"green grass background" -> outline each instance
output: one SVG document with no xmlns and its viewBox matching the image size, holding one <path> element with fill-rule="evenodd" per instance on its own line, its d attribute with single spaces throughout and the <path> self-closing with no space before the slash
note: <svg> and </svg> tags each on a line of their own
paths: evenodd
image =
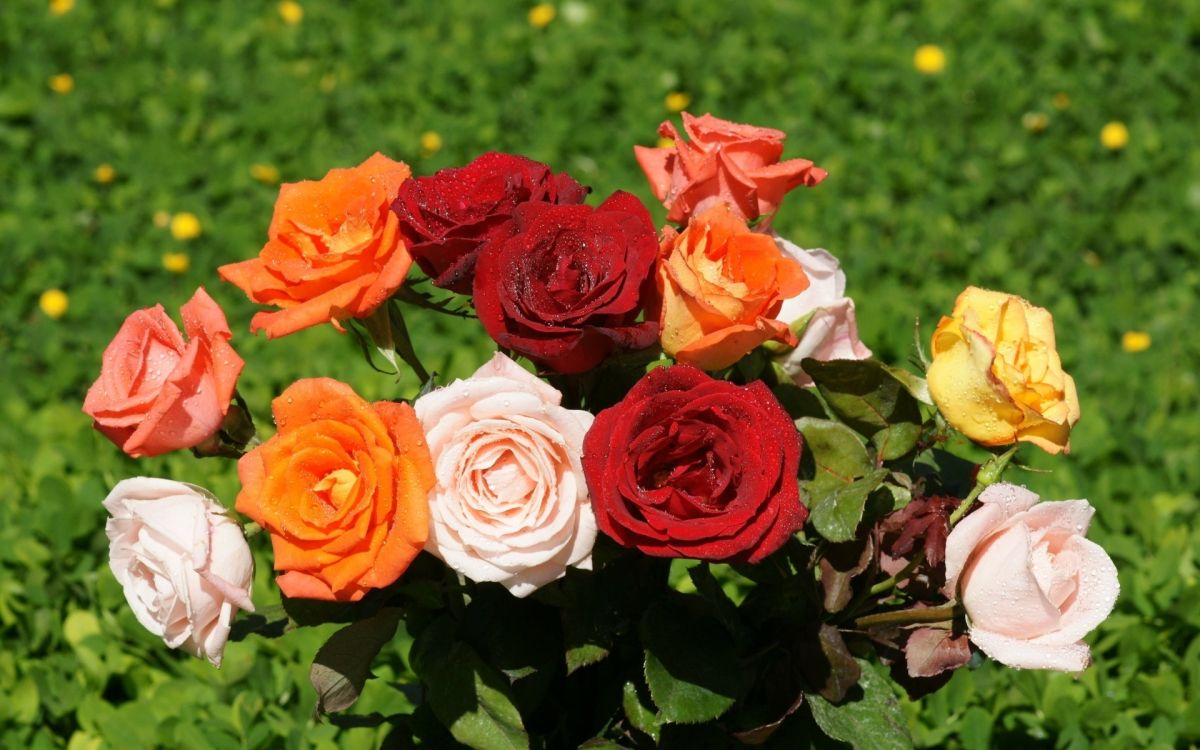
<svg viewBox="0 0 1200 750">
<path fill-rule="evenodd" d="M 222 670 L 169 651 L 137 625 L 108 569 L 101 500 L 115 481 L 138 473 L 208 485 L 230 504 L 238 490 L 233 464 L 178 455 L 133 462 L 92 431 L 78 406 L 98 370 L 101 351 L 130 310 L 162 302 L 172 313 L 202 283 L 226 309 L 247 367 L 240 386 L 266 433 L 270 398 L 297 377 L 327 375 L 346 380 L 369 398 L 412 394 L 415 381 L 394 382 L 368 369 L 350 338 L 321 327 L 270 343 L 247 333 L 253 306 L 215 275 L 215 266 L 255 255 L 263 241 L 277 187 L 254 180 L 251 165 L 272 164 L 286 181 L 313 178 L 381 151 L 425 174 L 495 148 L 527 154 L 594 186 L 596 197 L 624 188 L 653 203 L 630 149 L 654 142 L 669 91 L 688 92 L 691 111 L 780 128 L 789 134 L 787 155 L 810 157 L 832 173 L 819 188 L 788 197 L 775 227 L 802 246 L 828 248 L 842 259 L 865 339 L 882 359 L 900 364 L 910 356 L 916 318 L 926 334 L 967 283 L 1018 293 L 1054 312 L 1063 362 L 1078 382 L 1083 411 L 1069 458 L 1020 454 L 1039 471 L 1013 474 L 1049 499 L 1088 497 L 1099 510 L 1092 534 L 1117 560 L 1123 591 L 1114 616 L 1091 637 L 1097 663 L 1080 677 L 983 667 L 958 673 L 947 690 L 907 707 L 915 737 L 926 747 L 1185 747 L 1200 742 L 1200 584 L 1198 580 L 1200 463 L 1200 138 L 1200 4 L 1191 1 L 747 2 L 569 0 L 544 30 L 530 26 L 527 3 L 514 1 L 303 2 L 303 22 L 285 25 L 274 2 L 86 2 L 61 16 L 34 0 L 3 0 L 0 15 L 0 550 L 0 745 L 7 747 L 372 747 L 387 727 L 353 726 L 409 709 L 406 697 L 383 683 L 408 680 L 404 637 L 385 653 L 352 721 L 313 723 L 306 665 L 329 628 L 231 644 Z M 414 314 L 411 324 L 426 364 L 451 375 L 467 375 L 490 351 L 477 330 Z M 153 221 L 161 211 L 196 213 L 204 233 L 184 243 Z M 913 68 L 913 52 L 925 42 L 942 46 L 948 62 L 943 74 L 925 77 Z M 274 594 L 264 539 L 257 538 L 256 601 L 269 605 Z M 52 287 L 69 294 L 70 310 L 56 321 L 39 310 L 39 294 Z M 1102 125 L 1116 119 L 1130 128 L 1127 148 L 1110 152 L 1098 141 Z M 186 252 L 191 270 L 175 275 L 161 265 L 166 252 Z M 1126 331 L 1149 333 L 1148 351 L 1123 351 Z M 74 76 L 70 94 L 52 92 L 47 81 L 60 72 Z M 442 150 L 423 155 L 419 136 L 438 132 Z M 115 168 L 116 180 L 102 185 L 92 175 L 102 162 Z M 1044 132 L 1025 127 L 1027 112 L 1046 116 Z"/>
</svg>

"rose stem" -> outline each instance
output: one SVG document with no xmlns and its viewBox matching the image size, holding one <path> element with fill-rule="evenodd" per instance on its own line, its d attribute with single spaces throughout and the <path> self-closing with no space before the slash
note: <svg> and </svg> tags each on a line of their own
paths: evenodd
<svg viewBox="0 0 1200 750">
<path fill-rule="evenodd" d="M 900 625 L 924 623 L 934 623 L 952 620 L 956 614 L 957 606 L 954 602 L 942 606 L 902 610 L 865 615 L 854 620 L 855 629 L 863 629 L 883 625 Z"/>
<path fill-rule="evenodd" d="M 951 529 L 965 514 L 984 489 L 998 481 L 1019 447 L 1015 444 L 1002 454 L 995 455 L 984 464 L 978 473 L 975 486 L 951 515 L 949 519 L 949 525 Z"/>
</svg>

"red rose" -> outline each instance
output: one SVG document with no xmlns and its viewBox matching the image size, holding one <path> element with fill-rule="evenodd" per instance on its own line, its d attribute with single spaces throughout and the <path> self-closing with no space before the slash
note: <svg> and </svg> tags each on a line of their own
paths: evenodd
<svg viewBox="0 0 1200 750">
<path fill-rule="evenodd" d="M 651 274 L 659 247 L 649 212 L 634 195 L 618 191 L 596 208 L 585 206 L 555 206 L 545 203 L 529 203 L 517 208 L 514 224 L 515 234 L 504 242 L 491 245 L 479 256 L 474 283 L 474 301 L 482 324 L 497 343 L 560 373 L 579 373 L 594 367 L 615 349 L 632 350 L 648 348 L 657 342 L 658 322 L 637 320 L 652 287 Z"/>
<path fill-rule="evenodd" d="M 471 292 L 473 271 L 480 248 L 493 239 L 503 240 L 512 234 L 512 216 L 517 206 L 531 202 L 565 205 L 581 204 L 589 190 L 564 173 L 556 175 L 545 165 L 521 156 L 488 151 L 464 167 L 443 169 L 431 176 L 413 178 L 404 184 L 392 207 L 400 220 L 400 231 L 420 267 L 440 287 L 467 294 Z"/>
<path fill-rule="evenodd" d="M 806 522 L 807 510 L 800 501 L 797 479 L 802 440 L 792 421 L 770 391 L 759 380 L 745 387 L 717 380 L 688 364 L 654 369 L 632 388 L 624 400 L 599 414 L 584 441 L 583 467 L 600 530 L 621 544 L 653 556 L 756 563 L 781 547 Z"/>
</svg>

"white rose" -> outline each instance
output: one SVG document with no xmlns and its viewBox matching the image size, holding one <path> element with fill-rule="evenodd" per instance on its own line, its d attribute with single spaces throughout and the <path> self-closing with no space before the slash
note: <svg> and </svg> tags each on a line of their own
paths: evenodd
<svg viewBox="0 0 1200 750">
<path fill-rule="evenodd" d="M 564 575 L 567 565 L 590 569 L 596 525 L 581 465 L 582 441 L 594 418 L 589 412 L 561 408 L 561 394 L 499 353 L 471 377 L 424 395 L 413 404 L 434 462 L 436 485 L 430 493 L 430 535 L 425 549 L 465 576 L 477 582 L 497 581 L 522 598 L 541 586 Z"/>
<path fill-rule="evenodd" d="M 872 351 L 859 340 L 854 301 L 845 296 L 846 277 L 835 257 L 823 249 L 805 250 L 782 238 L 776 238 L 776 243 L 782 252 L 800 263 L 810 281 L 809 287 L 798 296 L 785 300 L 777 319 L 791 325 L 809 316 L 803 331 L 797 331 L 800 340 L 798 346 L 780 356 L 780 364 L 797 385 L 804 387 L 813 385 L 813 381 L 803 370 L 800 363 L 805 357 L 825 361 L 843 359 L 866 359 L 872 355 Z"/>
<path fill-rule="evenodd" d="M 253 611 L 250 592 L 253 575 L 253 559 L 239 524 L 225 515 L 225 508 L 202 488 L 168 479 L 137 477 L 120 481 L 102 503 L 111 516 L 105 527 L 110 541 L 110 567 L 123 588 L 127 600 L 139 622 L 172 648 L 182 648 L 219 666 L 237 608 Z"/>
</svg>

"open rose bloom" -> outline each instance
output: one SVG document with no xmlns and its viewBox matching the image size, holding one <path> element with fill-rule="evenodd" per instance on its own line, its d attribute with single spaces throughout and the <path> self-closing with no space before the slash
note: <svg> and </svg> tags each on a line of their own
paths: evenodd
<svg viewBox="0 0 1200 750">
<path fill-rule="evenodd" d="M 564 575 L 567 566 L 590 568 L 596 525 L 581 466 L 582 442 L 595 417 L 586 411 L 561 408 L 561 394 L 500 353 L 470 377 L 422 396 L 414 407 L 426 433 L 438 480 L 430 495 L 430 534 L 427 549 L 471 580 L 499 582 L 520 598 L 541 586 Z"/>
<path fill-rule="evenodd" d="M 958 594 L 969 618 L 971 641 L 989 656 L 1009 666 L 1079 672 L 1090 664 L 1090 648 L 1080 640 L 1108 617 L 1120 590 L 1116 567 L 1102 547 L 1085 538 L 1094 510 L 1085 499 L 1038 503 L 1038 496 L 1020 486 L 997 483 L 980 494 L 980 506 L 953 529 L 946 541 L 946 590 Z"/>
</svg>

